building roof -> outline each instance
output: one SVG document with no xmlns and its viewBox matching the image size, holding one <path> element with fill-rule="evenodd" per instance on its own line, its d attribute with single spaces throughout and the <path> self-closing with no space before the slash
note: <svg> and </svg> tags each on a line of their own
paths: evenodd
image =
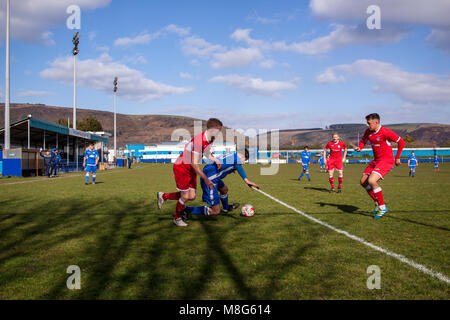
<svg viewBox="0 0 450 320">
<path fill-rule="evenodd" d="M 30 135 L 37 134 L 41 133 L 44 129 L 47 132 L 52 132 L 81 138 L 92 141 L 99 141 L 108 144 L 108 138 L 87 132 L 82 131 L 67 127 L 54 123 L 34 118 L 30 116 L 28 117 L 13 123 L 10 125 L 11 135 L 11 139 L 16 138 L 23 138 L 20 136 L 24 135 L 26 140 L 28 129 L 28 121 L 30 124 Z M 0 128 L 0 136 L 4 136 L 5 128 Z"/>
</svg>

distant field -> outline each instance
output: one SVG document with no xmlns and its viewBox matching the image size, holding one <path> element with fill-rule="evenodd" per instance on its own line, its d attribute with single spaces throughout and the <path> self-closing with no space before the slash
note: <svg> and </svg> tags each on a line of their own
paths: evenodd
<svg viewBox="0 0 450 320">
<path fill-rule="evenodd" d="M 193 217 L 186 228 L 177 228 L 171 223 L 175 203 L 168 202 L 160 212 L 155 206 L 156 191 L 171 191 L 175 188 L 171 165 L 140 164 L 129 169 L 118 169 L 98 173 L 98 184 L 85 186 L 82 174 L 65 175 L 59 178 L 0 179 L 0 299 L 450 299 L 450 285 L 410 266 L 310 220 L 244 185 L 238 175 L 231 175 L 225 181 L 230 188 L 230 201 L 253 204 L 256 210 L 255 217 L 243 218 L 238 212 L 216 217 Z M 421 164 L 415 178 L 409 178 L 406 165 L 395 169 L 382 184 L 386 201 L 391 210 L 384 219 L 374 220 L 371 215 L 372 203 L 358 184 L 364 165 L 350 165 L 345 170 L 343 194 L 329 194 L 327 175 L 319 172 L 318 165 L 312 167 L 312 182 L 297 181 L 300 165 L 280 165 L 279 174 L 272 176 L 260 176 L 260 165 L 246 165 L 246 172 L 266 193 L 311 216 L 385 249 L 400 254 L 445 276 L 450 277 L 450 203 L 448 192 L 450 185 L 450 167 L 444 164 L 439 173 L 434 173 L 431 164 Z M 66 267 L 77 264 L 81 269 L 81 290 L 68 291 Z M 371 264 L 381 268 L 381 290 L 369 290 L 365 284 L 369 275 L 366 271 Z M 195 204 L 201 205 L 200 194 Z"/>
</svg>

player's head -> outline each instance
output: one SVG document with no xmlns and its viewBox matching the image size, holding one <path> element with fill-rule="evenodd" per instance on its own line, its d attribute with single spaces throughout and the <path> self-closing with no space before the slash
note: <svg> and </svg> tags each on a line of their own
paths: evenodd
<svg viewBox="0 0 450 320">
<path fill-rule="evenodd" d="M 94 143 L 90 143 L 89 146 L 89 148 L 91 151 L 94 150 Z"/>
<path fill-rule="evenodd" d="M 337 143 L 340 139 L 340 137 L 338 133 L 336 132 L 335 131 L 332 135 L 332 139 L 334 143 Z"/>
<path fill-rule="evenodd" d="M 304 149 L 304 151 L 308 151 L 309 150 L 308 146 L 305 146 Z"/>
<path fill-rule="evenodd" d="M 413 157 L 415 155 L 414 151 L 411 153 Z"/>
<path fill-rule="evenodd" d="M 375 131 L 378 129 L 380 122 L 380 118 L 379 114 L 375 113 L 371 113 L 373 114 L 370 114 L 365 117 L 369 128 L 371 131 Z"/>
<path fill-rule="evenodd" d="M 206 124 L 207 130 L 210 135 L 214 137 L 222 130 L 223 125 L 221 121 L 219 119 L 215 118 L 210 118 L 207 122 Z"/>
</svg>

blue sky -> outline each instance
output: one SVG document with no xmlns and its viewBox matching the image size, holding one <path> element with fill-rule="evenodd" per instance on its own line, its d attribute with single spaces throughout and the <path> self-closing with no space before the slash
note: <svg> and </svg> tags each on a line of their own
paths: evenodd
<svg viewBox="0 0 450 320">
<path fill-rule="evenodd" d="M 427 2 L 416 0 L 223 1 L 63 0 L 12 0 L 11 87 L 11 101 L 72 107 L 72 73 L 71 38 L 74 31 L 66 28 L 67 7 L 74 3 L 81 7 L 80 53 L 77 57 L 78 83 L 78 107 L 112 111 L 112 83 L 114 76 L 119 76 L 118 112 L 128 114 L 174 114 L 205 118 L 212 116 L 221 118 L 226 125 L 236 128 L 258 128 L 275 129 L 319 127 L 335 123 L 362 122 L 365 114 L 378 111 L 385 123 L 414 122 L 450 122 L 450 0 L 431 0 Z M 379 5 L 381 12 L 381 30 L 369 30 L 366 26 L 366 8 L 371 4 Z M 0 61 L 4 61 L 5 5 L 3 0 L 0 5 L 1 23 L 1 40 Z M 0 77 L 0 99 L 4 100 L 4 77 Z M 4 62 L 0 70 L 4 75 Z"/>
</svg>

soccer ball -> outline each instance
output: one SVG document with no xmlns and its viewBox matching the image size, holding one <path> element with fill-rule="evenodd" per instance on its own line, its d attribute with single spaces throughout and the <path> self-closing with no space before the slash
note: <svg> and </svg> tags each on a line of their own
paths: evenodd
<svg viewBox="0 0 450 320">
<path fill-rule="evenodd" d="M 255 210 L 253 206 L 249 204 L 245 204 L 247 205 L 242 206 L 241 214 L 244 216 L 249 217 L 253 216 L 255 214 Z"/>
</svg>

